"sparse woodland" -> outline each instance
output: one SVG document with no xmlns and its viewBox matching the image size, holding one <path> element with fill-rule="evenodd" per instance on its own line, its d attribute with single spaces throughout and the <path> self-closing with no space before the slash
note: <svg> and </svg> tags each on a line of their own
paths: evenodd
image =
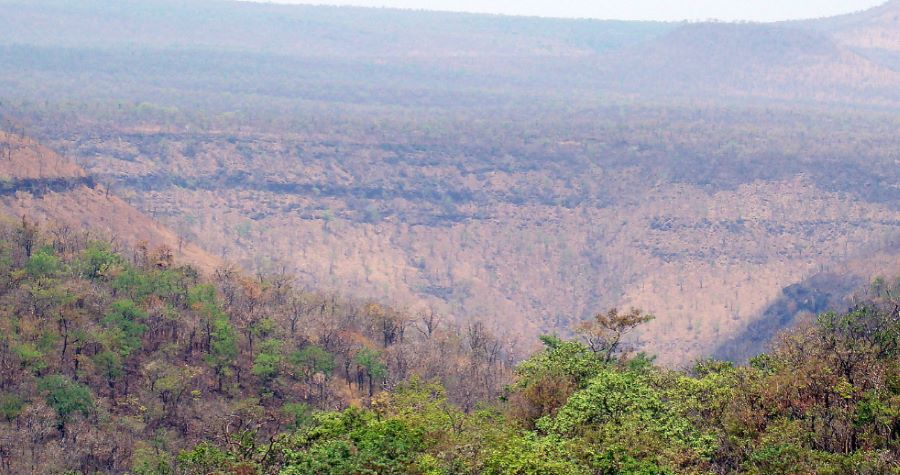
<svg viewBox="0 0 900 475">
<path fill-rule="evenodd" d="M 844 17 L 774 24 L 629 22 L 549 19 L 203 0 L 0 0 L 0 434 L 0 475 L 576 475 L 899 475 L 900 467 L 900 138 L 900 0 Z"/>
<path fill-rule="evenodd" d="M 175 456 L 179 450 L 204 440 L 235 437 L 251 429 L 266 437 L 307 420 L 315 411 L 367 404 L 373 396 L 414 376 L 451 387 L 446 396 L 463 410 L 473 410 L 479 402 L 496 400 L 511 372 L 515 348 L 491 335 L 480 322 L 457 327 L 433 312 L 415 316 L 377 303 L 356 302 L 339 297 L 296 290 L 287 276 L 246 276 L 232 269 L 221 269 L 211 276 L 201 277 L 196 270 L 174 263 L 169 249 L 116 250 L 86 234 L 42 232 L 27 222 L 2 229 L 3 298 L 2 340 L 2 457 L 4 470 L 13 473 L 124 472 L 147 451 Z"/>
<path fill-rule="evenodd" d="M 714 350 L 715 342 L 737 337 L 787 286 L 832 269 L 845 273 L 846 261 L 897 248 L 900 238 L 900 211 L 893 151 L 899 147 L 896 119 L 888 113 L 686 106 L 668 108 L 547 106 L 492 112 L 407 112 L 415 121 L 383 111 L 362 124 L 352 109 L 337 108 L 316 118 L 316 124 L 267 124 L 265 114 L 211 132 L 141 131 L 163 121 L 128 108 L 115 113 L 115 123 L 89 122 L 63 134 L 65 116 L 56 111 L 18 112 L 51 147 L 77 159 L 101 183 L 110 183 L 115 193 L 209 252 L 254 273 L 288 272 L 304 287 L 325 288 L 420 309 L 434 308 L 451 318 L 482 318 L 494 330 L 511 332 L 532 342 L 540 333 L 565 332 L 600 308 L 637 306 L 658 312 L 661 318 L 639 330 L 650 349 L 668 364 L 682 364 Z M 824 307 L 802 308 L 816 313 Z"/>
<path fill-rule="evenodd" d="M 846 313 L 827 313 L 777 338 L 768 353 L 755 357 L 747 367 L 704 359 L 685 371 L 662 369 L 648 355 L 634 352 L 629 333 L 654 318 L 639 311 L 602 313 L 578 327 L 576 340 L 542 337 L 543 349 L 520 362 L 513 343 L 496 338 L 482 324 L 454 325 L 434 313 L 413 315 L 383 305 L 296 290 L 287 276 L 248 276 L 227 267 L 208 277 L 173 261 L 170 249 L 118 249 L 87 234 L 40 229 L 26 221 L 0 228 L 0 301 L 4 314 L 0 352 L 0 466 L 5 473 L 263 474 L 460 473 L 531 474 L 630 473 L 831 473 L 890 474 L 900 463 L 900 283 L 875 281 L 869 299 L 856 304 Z"/>
<path fill-rule="evenodd" d="M 250 274 L 290 273 L 297 288 L 323 289 L 409 308 L 414 314 L 431 308 L 453 321 L 479 319 L 502 337 L 532 342 L 542 333 L 566 332 L 601 308 L 639 306 L 660 315 L 636 332 L 663 365 L 677 365 L 719 351 L 721 342 L 739 339 L 792 284 L 804 284 L 830 271 L 844 275 L 848 260 L 872 263 L 846 277 L 858 285 L 897 263 L 900 234 L 897 97 L 900 77 L 891 70 L 898 48 L 859 48 L 865 33 L 878 37 L 896 21 L 897 3 L 840 22 L 783 25 L 679 24 L 549 20 L 362 9 L 144 0 L 141 6 L 113 7 L 107 0 L 79 0 L 79 9 L 55 3 L 9 0 L 0 10 L 10 27 L 0 32 L 0 109 L 5 122 L 82 167 L 88 178 L 214 256 L 235 263 Z M 799 313 L 816 313 L 829 307 L 799 303 L 797 312 L 774 319 L 787 328 Z M 846 288 L 813 289 L 839 303 Z M 852 51 L 839 33 L 851 29 L 855 39 Z M 761 350 L 762 337 L 747 353 Z M 86 21 L 97 29 L 85 35 Z"/>
</svg>

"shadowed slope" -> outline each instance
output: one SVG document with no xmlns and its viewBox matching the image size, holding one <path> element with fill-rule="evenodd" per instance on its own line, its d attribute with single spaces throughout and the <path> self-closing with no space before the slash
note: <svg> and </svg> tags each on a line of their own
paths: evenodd
<svg viewBox="0 0 900 475">
<path fill-rule="evenodd" d="M 900 266 L 900 241 L 895 241 L 882 251 L 829 268 L 782 289 L 781 295 L 769 303 L 763 312 L 748 324 L 744 330 L 726 341 L 712 354 L 716 357 L 741 362 L 767 350 L 778 333 L 794 327 L 797 323 L 826 311 L 843 312 L 861 298 L 871 298 L 871 283 L 880 278 L 892 276 Z"/>
</svg>

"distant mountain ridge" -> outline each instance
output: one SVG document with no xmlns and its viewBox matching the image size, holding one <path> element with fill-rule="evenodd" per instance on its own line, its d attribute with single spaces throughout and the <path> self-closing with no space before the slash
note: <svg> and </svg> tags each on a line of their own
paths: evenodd
<svg viewBox="0 0 900 475">
<path fill-rule="evenodd" d="M 105 49 L 137 47 L 184 49 L 210 49 L 240 52 L 270 53 L 309 57 L 343 56 L 358 57 L 413 57 L 422 54 L 451 57 L 512 55 L 517 56 L 552 54 L 577 55 L 639 42 L 673 26 L 657 22 L 641 22 L 550 19 L 374 8 L 309 5 L 285 5 L 215 0 L 185 2 L 168 0 L 79 0 L 75 2 L 48 0 L 3 0 L 0 4 L 4 17 L 11 20 L 7 29 L 0 33 L 0 43 L 23 43 L 39 45 Z"/>
<path fill-rule="evenodd" d="M 610 76 L 614 76 L 613 71 L 626 71 L 621 87 L 642 91 L 664 92 L 696 96 L 713 93 L 781 99 L 824 98 L 867 101 L 875 97 L 899 100 L 900 73 L 840 43 L 830 35 L 816 31 L 768 24 L 724 24 L 710 23 L 684 26 L 621 54 L 617 64 L 611 68 Z"/>
<path fill-rule="evenodd" d="M 900 45 L 895 27 L 900 21 L 900 1 L 890 0 L 882 5 L 863 11 L 827 18 L 790 22 L 788 24 L 814 29 L 833 34 L 849 45 L 871 47 L 884 47 L 888 49 L 897 49 Z"/>
<path fill-rule="evenodd" d="M 582 95 L 601 90 L 608 94 L 640 94 L 708 97 L 710 93 L 725 97 L 777 101 L 794 99 L 898 106 L 900 102 L 900 75 L 895 52 L 900 51 L 900 7 L 895 1 L 867 11 L 834 18 L 770 24 L 701 23 L 694 24 L 552 19 L 346 7 L 258 4 L 220 1 L 176 2 L 165 0 L 135 0 L 121 3 L 108 0 L 82 0 L 75 2 L 5 0 L 0 3 L 0 12 L 9 26 L 0 32 L 0 45 L 76 49 L 86 60 L 121 50 L 163 55 L 168 51 L 196 55 L 195 64 L 221 60 L 223 54 L 256 54 L 270 56 L 274 65 L 282 58 L 289 63 L 300 58 L 328 63 L 342 62 L 398 74 L 410 69 L 427 82 L 461 80 L 475 90 L 484 85 L 526 88 L 531 92 L 568 90 Z M 359 76 L 344 67 L 327 76 L 338 81 L 359 81 Z M 234 85 L 242 89 L 253 86 L 241 82 Z M 403 84 L 406 79 L 400 76 L 393 83 Z M 203 57 L 215 51 L 214 59 Z"/>
</svg>

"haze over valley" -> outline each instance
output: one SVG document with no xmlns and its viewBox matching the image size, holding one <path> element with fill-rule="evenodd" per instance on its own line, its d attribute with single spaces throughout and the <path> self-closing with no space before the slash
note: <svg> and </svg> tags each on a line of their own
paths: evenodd
<svg viewBox="0 0 900 475">
<path fill-rule="evenodd" d="M 687 369 L 699 359 L 714 357 L 742 364 L 771 347 L 780 335 L 829 310 L 846 311 L 862 298 L 883 296 L 871 282 L 892 282 L 900 266 L 900 0 L 839 17 L 769 23 L 601 21 L 204 0 L 0 0 L 0 211 L 25 231 L 36 225 L 71 270 L 96 237 L 132 263 L 90 276 L 111 301 L 141 293 L 115 286 L 128 265 L 151 273 L 189 264 L 184 290 L 211 276 L 225 316 L 273 320 L 270 329 L 238 331 L 234 366 L 211 363 L 214 328 L 205 297 L 161 293 L 142 302 L 153 316 L 181 307 L 207 319 L 205 343 L 160 323 L 159 341 L 189 337 L 184 361 L 209 365 L 198 401 L 217 401 L 260 388 L 254 364 L 266 342 L 291 330 L 281 353 L 316 345 L 336 358 L 332 369 L 310 369 L 303 380 L 286 384 L 273 375 L 257 403 L 273 411 L 303 388 L 305 405 L 336 409 L 367 405 L 414 374 L 427 373 L 448 387 L 448 398 L 467 412 L 500 396 L 517 363 L 543 348 L 558 348 L 540 336 L 573 340 L 608 309 L 640 309 L 652 316 L 626 334 L 626 354 L 645 352 L 662 368 Z M 180 432 L 179 449 L 206 439 L 164 403 L 167 416 L 152 426 Z M 432 324 L 448 324 L 446 346 L 431 346 Z M 65 363 L 68 345 L 61 350 L 60 371 L 78 380 L 80 363 Z M 490 471 L 484 466 L 469 472 L 346 472 L 351 473 L 555 473 Z M 124 456 L 100 472 L 122 473 L 130 458 Z M 697 464 L 719 473 L 738 473 L 717 467 L 702 453 Z M 110 401 L 129 392 L 119 383 L 109 383 Z M 455 354 L 459 365 L 438 363 L 441 350 Z M 143 336 L 144 351 L 165 348 L 151 336 Z M 392 333 L 379 325 L 395 317 L 404 323 Z M 385 366 L 381 374 L 366 365 L 380 357 Z M 318 333 L 295 336 L 297 322 Z M 897 461 L 895 425 L 892 442 L 889 465 Z M 541 434 L 536 416 L 521 423 Z"/>
</svg>

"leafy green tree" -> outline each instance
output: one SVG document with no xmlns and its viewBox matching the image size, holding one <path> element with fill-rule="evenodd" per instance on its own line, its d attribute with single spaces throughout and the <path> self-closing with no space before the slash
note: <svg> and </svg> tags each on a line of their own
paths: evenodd
<svg viewBox="0 0 900 475">
<path fill-rule="evenodd" d="M 167 452 L 160 450 L 156 447 L 142 445 L 137 448 L 132 456 L 132 468 L 131 473 L 135 475 L 169 475 L 173 474 L 173 462 L 172 458 Z"/>
<path fill-rule="evenodd" d="M 43 248 L 32 254 L 25 266 L 25 271 L 32 279 L 36 279 L 46 277 L 54 277 L 61 269 L 61 263 L 50 248 Z"/>
<path fill-rule="evenodd" d="M 302 376 L 302 380 L 308 384 L 314 385 L 318 388 L 319 398 L 324 398 L 328 378 L 332 373 L 337 365 L 335 356 L 319 346 L 310 345 L 290 354 L 287 359 L 288 364 L 292 367 L 294 374 L 298 374 Z"/>
<path fill-rule="evenodd" d="M 92 357 L 95 366 L 100 374 L 106 379 L 111 388 L 114 381 L 123 375 L 123 369 L 121 357 L 117 353 L 110 351 L 104 351 L 97 354 Z"/>
<path fill-rule="evenodd" d="M 207 363 L 212 366 L 217 377 L 217 386 L 219 391 L 222 391 L 225 378 L 230 377 L 238 354 L 237 337 L 236 333 L 233 327 L 225 316 L 221 315 L 212 322 L 212 331 L 210 335 L 210 351 L 206 358 Z"/>
<path fill-rule="evenodd" d="M 290 354 L 288 358 L 289 363 L 299 369 L 304 374 L 307 379 L 311 378 L 315 373 L 322 373 L 326 375 L 330 375 L 336 366 L 335 357 L 330 353 L 321 347 L 313 345 L 309 345 L 301 349 Z"/>
<path fill-rule="evenodd" d="M 380 353 L 376 350 L 368 348 L 363 348 L 358 351 L 354 357 L 354 361 L 360 369 L 364 371 L 368 381 L 368 391 L 370 398 L 374 393 L 374 381 L 385 377 L 387 373 L 387 369 L 381 359 Z M 362 381 L 359 381 L 361 387 Z"/>
<path fill-rule="evenodd" d="M 234 462 L 234 457 L 229 453 L 207 442 L 202 442 L 190 450 L 182 451 L 177 458 L 177 464 L 182 473 L 193 475 L 204 475 L 224 473 L 231 467 Z"/>
<path fill-rule="evenodd" d="M 11 421 L 15 420 L 22 412 L 26 405 L 26 401 L 19 395 L 12 393 L 4 393 L 0 393 L 0 420 Z"/>
<path fill-rule="evenodd" d="M 545 345 L 544 349 L 523 362 L 516 369 L 516 381 L 509 396 L 508 413 L 527 428 L 534 428 L 534 423 L 541 417 L 553 414 L 559 407 L 563 406 L 574 391 L 585 386 L 590 379 L 601 371 L 604 365 L 587 346 L 579 342 L 563 341 L 555 337 L 546 336 L 541 338 Z"/>
<path fill-rule="evenodd" d="M 282 342 L 277 340 L 266 340 L 260 345 L 261 349 L 255 359 L 251 370 L 254 375 L 261 379 L 263 385 L 267 386 L 279 375 L 282 359 L 281 350 Z"/>
<path fill-rule="evenodd" d="M 12 348 L 12 352 L 20 362 L 22 368 L 26 369 L 34 373 L 40 373 L 49 366 L 45 359 L 45 354 L 34 343 L 28 342 L 23 343 L 15 344 Z"/>
<path fill-rule="evenodd" d="M 122 300 L 115 301 L 102 321 L 109 330 L 110 344 L 122 357 L 126 358 L 133 352 L 141 347 L 141 338 L 148 329 L 144 322 L 147 318 L 147 313 L 131 300 Z"/>
<path fill-rule="evenodd" d="M 555 337 L 546 336 L 541 338 L 545 346 L 544 350 L 537 353 L 521 363 L 516 369 L 517 386 L 525 386 L 548 375 L 557 375 L 569 378 L 577 387 L 583 387 L 589 380 L 603 369 L 604 365 L 595 356 L 586 345 L 578 342 L 561 340 Z"/>
<path fill-rule="evenodd" d="M 56 411 L 62 423 L 75 414 L 89 415 L 95 406 L 92 394 L 89 388 L 83 384 L 75 382 L 63 375 L 52 375 L 39 379 L 38 388 L 43 394 L 48 405 Z"/>
<path fill-rule="evenodd" d="M 603 447 L 599 457 L 593 455 L 594 463 L 604 463 L 610 460 L 621 460 L 628 464 L 635 463 L 663 467 L 690 462 L 699 465 L 710 456 L 715 446 L 715 439 L 698 428 L 687 418 L 678 413 L 665 398 L 665 393 L 656 387 L 646 375 L 625 371 L 610 369 L 601 372 L 590 381 L 586 388 L 573 394 L 555 416 L 542 418 L 536 425 L 541 431 L 565 438 L 582 437 L 592 446 Z M 607 467 L 601 464 L 600 469 L 624 470 L 622 466 Z"/>
<path fill-rule="evenodd" d="M 282 406 L 281 411 L 288 420 L 287 427 L 292 430 L 299 428 L 312 420 L 313 409 L 308 404 L 302 403 L 286 403 Z"/>
<path fill-rule="evenodd" d="M 489 475 L 587 475 L 593 473 L 579 458 L 572 450 L 570 442 L 556 437 L 540 437 L 533 433 L 527 433 L 511 437 L 496 447 L 487 448 L 488 456 L 483 473 Z"/>
<path fill-rule="evenodd" d="M 223 320 L 227 321 L 227 316 L 222 309 L 218 299 L 215 287 L 210 284 L 202 284 L 190 288 L 188 294 L 188 302 L 191 307 L 202 316 L 205 336 L 205 346 L 208 353 L 212 353 L 212 345 L 213 333 L 216 326 L 216 322 Z"/>
<path fill-rule="evenodd" d="M 107 277 L 111 274 L 111 270 L 119 266 L 123 263 L 123 259 L 117 254 L 111 251 L 109 244 L 104 242 L 96 241 L 89 244 L 83 252 L 81 263 L 81 268 L 83 273 L 87 278 L 95 280 Z"/>
<path fill-rule="evenodd" d="M 129 298 L 140 301 L 144 297 L 152 293 L 151 286 L 145 273 L 129 265 L 127 268 L 116 276 L 111 285 L 113 289 L 117 292 L 128 294 Z"/>
<path fill-rule="evenodd" d="M 393 418 L 379 420 L 374 413 L 351 408 L 339 413 L 325 413 L 315 416 L 313 425 L 300 431 L 289 443 L 289 448 L 285 449 L 285 468 L 280 472 L 284 475 L 317 474 L 340 475 L 371 474 L 411 474 L 418 459 L 424 451 L 425 445 L 421 431 Z"/>
</svg>

